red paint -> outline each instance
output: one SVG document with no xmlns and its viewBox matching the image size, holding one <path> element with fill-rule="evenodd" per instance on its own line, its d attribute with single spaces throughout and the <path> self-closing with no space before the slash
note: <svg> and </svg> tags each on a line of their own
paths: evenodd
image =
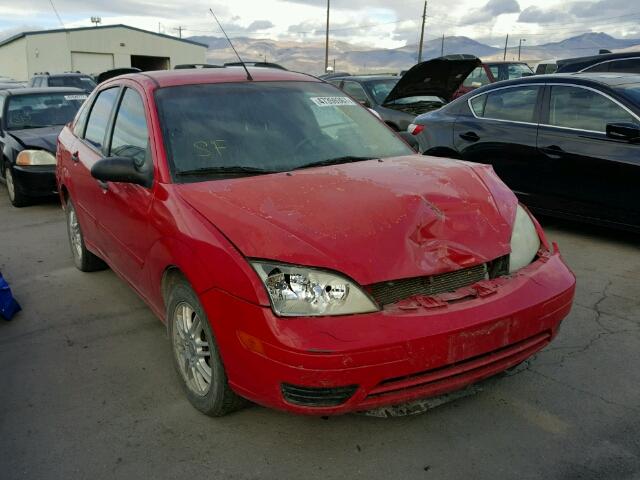
<svg viewBox="0 0 640 480">
<path fill-rule="evenodd" d="M 180 185 L 171 183 L 153 93 L 158 87 L 190 83 L 247 81 L 241 68 L 128 75 L 103 83 L 98 90 L 124 84 L 139 91 L 145 101 L 156 181 L 150 191 L 136 185 L 112 184 L 105 194 L 88 171 L 101 156 L 74 136 L 69 126 L 59 136 L 57 176 L 61 194 L 68 194 L 75 201 L 88 248 L 98 254 L 145 299 L 155 313 L 165 322 L 165 308 L 161 290 L 162 276 L 168 267 L 178 267 L 197 291 L 218 341 L 232 389 L 258 403 L 299 413 L 326 414 L 359 410 L 447 392 L 496 373 L 523 360 L 548 343 L 571 307 L 576 281 L 556 250 L 551 251 L 538 224 L 543 246 L 541 258 L 512 276 L 478 283 L 463 291 L 436 297 L 411 298 L 374 313 L 342 317 L 280 318 L 273 314 L 266 291 L 245 257 L 255 257 L 337 270 L 364 286 L 381 281 L 436 274 L 492 260 L 510 252 L 511 231 L 517 203 L 515 196 L 487 166 L 430 157 L 414 156 L 309 169 L 295 172 Z M 331 386 L 360 385 L 355 395 L 343 406 L 327 408 L 307 408 L 285 403 L 280 392 L 281 382 L 306 386 Z M 318 81 L 305 75 L 266 69 L 253 69 L 255 81 Z M 80 162 L 70 160 L 77 151 Z"/>
</svg>

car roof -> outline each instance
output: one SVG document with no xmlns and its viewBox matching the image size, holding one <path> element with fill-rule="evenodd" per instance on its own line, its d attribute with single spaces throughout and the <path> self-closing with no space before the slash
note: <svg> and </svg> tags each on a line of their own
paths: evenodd
<svg viewBox="0 0 640 480">
<path fill-rule="evenodd" d="M 58 77 L 73 76 L 77 76 L 90 77 L 90 75 L 85 73 L 77 72 L 65 72 L 63 73 L 39 73 L 32 75 L 35 77 Z"/>
<path fill-rule="evenodd" d="M 75 87 L 38 87 L 36 88 L 28 87 L 26 88 L 14 88 L 5 90 L 2 92 L 12 96 L 26 95 L 30 94 L 47 93 L 87 93 L 83 90 Z"/>
<path fill-rule="evenodd" d="M 567 73 L 565 74 L 552 74 L 528 76 L 517 79 L 501 81 L 480 88 L 474 91 L 478 93 L 496 88 L 512 85 L 544 83 L 567 83 L 582 84 L 586 85 L 595 83 L 610 87 L 631 84 L 640 84 L 640 74 L 616 73 Z"/>
<path fill-rule="evenodd" d="M 359 82 L 364 82 L 374 80 L 398 80 L 402 77 L 399 76 L 387 75 L 359 75 L 353 76 L 337 77 L 340 79 Z M 330 80 L 336 80 L 335 78 Z"/>
<path fill-rule="evenodd" d="M 133 79 L 145 84 L 151 81 L 158 88 L 174 86 L 216 83 L 235 83 L 248 82 L 245 70 L 241 67 L 227 67 L 223 68 L 165 70 L 126 74 L 104 82 L 105 85 L 122 79 Z M 248 67 L 254 82 L 287 81 L 297 81 L 318 82 L 322 81 L 310 75 L 283 70 L 259 67 Z"/>
</svg>

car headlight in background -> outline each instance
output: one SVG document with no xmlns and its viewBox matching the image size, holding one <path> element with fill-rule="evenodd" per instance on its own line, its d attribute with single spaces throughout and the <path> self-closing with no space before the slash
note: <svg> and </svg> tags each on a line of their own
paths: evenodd
<svg viewBox="0 0 640 480">
<path fill-rule="evenodd" d="M 23 166 L 35 166 L 52 165 L 56 165 L 56 158 L 50 153 L 46 151 L 42 150 L 24 150 L 17 155 L 16 161 L 16 165 Z"/>
<path fill-rule="evenodd" d="M 509 259 L 509 273 L 512 273 L 530 264 L 534 259 L 540 247 L 540 240 L 535 226 L 528 212 L 520 205 L 518 205 L 513 229 L 511 239 L 511 251 Z"/>
<path fill-rule="evenodd" d="M 374 303 L 355 283 L 337 274 L 309 268 L 260 261 L 250 262 L 264 283 L 271 300 L 273 309 L 276 314 L 282 316 L 317 316 L 340 315 L 364 313 L 377 311 L 378 307 Z"/>
</svg>

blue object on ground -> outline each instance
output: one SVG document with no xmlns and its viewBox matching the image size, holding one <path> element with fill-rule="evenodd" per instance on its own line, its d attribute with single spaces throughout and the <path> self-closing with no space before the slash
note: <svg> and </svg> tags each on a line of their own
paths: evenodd
<svg viewBox="0 0 640 480">
<path fill-rule="evenodd" d="M 0 273 L 0 316 L 6 320 L 11 320 L 15 314 L 21 310 L 21 307 L 13 297 L 9 286 Z"/>
</svg>

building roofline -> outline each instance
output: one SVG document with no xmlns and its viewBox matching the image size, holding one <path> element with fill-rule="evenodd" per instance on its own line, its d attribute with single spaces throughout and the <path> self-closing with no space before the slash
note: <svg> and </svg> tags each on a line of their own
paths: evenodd
<svg viewBox="0 0 640 480">
<path fill-rule="evenodd" d="M 0 42 L 0 47 L 25 37 L 33 35 L 46 34 L 51 33 L 70 32 L 86 30 L 92 30 L 114 28 L 124 28 L 136 31 L 161 37 L 194 45 L 208 48 L 208 45 L 198 42 L 186 39 L 179 38 L 169 35 L 154 32 L 123 24 L 117 24 L 113 25 L 92 26 L 62 29 L 42 30 L 21 32 Z"/>
</svg>

